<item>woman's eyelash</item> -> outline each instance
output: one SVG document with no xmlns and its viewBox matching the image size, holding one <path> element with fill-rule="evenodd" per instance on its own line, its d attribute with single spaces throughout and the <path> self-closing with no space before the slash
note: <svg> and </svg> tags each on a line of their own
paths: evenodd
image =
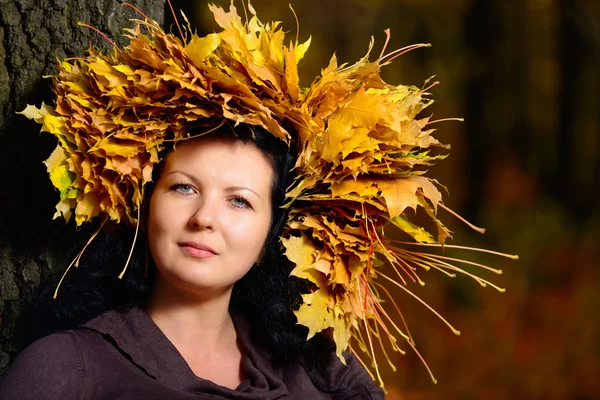
<svg viewBox="0 0 600 400">
<path fill-rule="evenodd" d="M 187 190 L 194 190 L 192 186 L 192 185 L 185 183 L 175 183 L 170 186 L 170 190 L 180 192 L 178 193 L 187 194 L 190 192 Z"/>
<path fill-rule="evenodd" d="M 231 204 L 235 207 L 240 208 L 252 208 L 251 204 L 250 203 L 247 199 L 242 196 L 237 195 L 239 196 L 235 196 L 231 199 L 232 201 L 232 203 L 235 202 L 240 202 L 241 204 L 236 205 L 236 204 Z"/>
<path fill-rule="evenodd" d="M 249 200 L 242 196 L 237 195 L 232 197 L 231 198 L 232 206 L 238 208 L 248 208 L 252 209 L 253 208 Z M 175 191 L 182 194 L 190 194 L 190 189 L 193 193 L 195 191 L 192 185 L 185 183 L 175 183 L 170 186 L 170 190 Z"/>
</svg>

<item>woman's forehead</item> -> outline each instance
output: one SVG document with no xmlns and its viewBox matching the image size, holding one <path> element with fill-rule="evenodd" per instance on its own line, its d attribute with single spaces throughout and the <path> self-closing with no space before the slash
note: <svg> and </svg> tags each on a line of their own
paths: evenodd
<svg viewBox="0 0 600 400">
<path fill-rule="evenodd" d="M 201 137 L 177 144 L 176 148 L 167 155 L 164 160 L 163 173 L 167 173 L 178 170 L 194 175 L 199 174 L 203 176 L 208 175 L 232 181 L 243 181 L 247 180 L 259 184 L 262 180 L 266 180 L 269 188 L 274 171 L 265 154 L 251 142 L 229 138 L 209 137 Z"/>
<path fill-rule="evenodd" d="M 181 163 L 187 163 L 195 161 L 202 161 L 197 158 L 216 158 L 220 157 L 231 158 L 238 158 L 242 155 L 245 155 L 249 162 L 252 159 L 266 159 L 265 155 L 251 142 L 239 140 L 228 137 L 223 138 L 219 137 L 210 136 L 208 137 L 200 137 L 180 142 L 168 153 L 165 161 L 172 163 L 174 162 Z"/>
</svg>

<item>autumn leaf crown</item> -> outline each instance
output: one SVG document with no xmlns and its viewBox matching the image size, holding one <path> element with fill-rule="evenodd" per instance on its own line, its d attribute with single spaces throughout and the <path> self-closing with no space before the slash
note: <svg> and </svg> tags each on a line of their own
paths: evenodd
<svg viewBox="0 0 600 400">
<path fill-rule="evenodd" d="M 382 280 L 389 282 L 416 298 L 407 287 L 411 282 L 422 283 L 417 269 L 435 269 L 464 272 L 445 260 L 410 250 L 411 244 L 442 246 L 451 233 L 437 217 L 438 207 L 445 207 L 436 181 L 424 176 L 424 168 L 445 154 L 430 155 L 431 148 L 446 148 L 432 136 L 429 118 L 416 116 L 431 103 L 424 88 L 388 84 L 381 79 L 379 68 L 403 52 L 422 45 L 410 46 L 369 61 L 369 54 L 353 65 L 338 65 L 336 56 L 307 89 L 299 87 L 298 66 L 311 42 L 284 44 L 285 35 L 278 23 L 262 24 L 248 1 L 251 18 L 244 24 L 232 3 L 229 12 L 211 4 L 210 8 L 222 31 L 199 37 L 188 27 L 180 39 L 163 31 L 152 19 L 135 20 L 135 29 L 125 29 L 129 44 L 106 55 L 92 48 L 86 57 L 62 61 L 53 80 L 56 105 L 29 106 L 21 113 L 43 125 L 42 130 L 57 136 L 59 143 L 45 163 L 60 197 L 54 217 L 75 218 L 77 226 L 100 215 L 117 223 L 137 225 L 145 186 L 149 181 L 166 143 L 189 139 L 188 133 L 217 127 L 226 121 L 259 126 L 286 142 L 294 141 L 298 149 L 295 183 L 287 193 L 289 219 L 282 241 L 286 255 L 295 266 L 290 274 L 311 281 L 312 289 L 295 312 L 299 323 L 309 328 L 308 338 L 320 332 L 328 334 L 336 344 L 336 352 L 344 363 L 343 351 L 349 350 L 358 356 L 356 345 L 368 354 L 381 383 L 373 343 L 402 352 L 395 336 L 402 337 L 410 347 L 415 348 L 407 327 L 389 316 L 396 310 L 382 307 L 384 297 L 400 311 Z M 434 235 L 410 220 L 417 208 L 425 211 L 438 227 Z M 412 242 L 398 242 L 384 236 L 384 227 L 392 224 L 412 238 Z M 384 272 L 383 263 L 389 266 L 394 279 Z M 472 275 L 483 286 L 491 283 Z M 390 344 L 383 346 L 381 337 L 387 337 Z"/>
</svg>

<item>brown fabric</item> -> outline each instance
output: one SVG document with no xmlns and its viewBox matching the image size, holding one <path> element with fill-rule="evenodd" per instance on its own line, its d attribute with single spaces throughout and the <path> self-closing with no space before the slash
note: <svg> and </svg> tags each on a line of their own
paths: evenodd
<svg viewBox="0 0 600 400">
<path fill-rule="evenodd" d="M 48 336 L 37 341 L 24 350 L 0 381 L 0 399 L 138 399 L 150 400 L 179 399 L 232 399 L 243 400 L 294 399 L 383 399 L 383 392 L 371 380 L 359 363 L 351 356 L 347 357 L 348 366 L 343 366 L 333 353 L 329 364 L 327 377 L 330 390 L 344 392 L 337 395 L 329 395 L 317 390 L 301 365 L 295 362 L 281 368 L 274 368 L 268 354 L 252 340 L 247 322 L 238 317 L 234 317 L 234 323 L 243 351 L 242 365 L 247 378 L 234 391 L 195 376 L 179 352 L 142 309 L 132 308 L 127 310 L 106 312 L 79 328 Z"/>
</svg>

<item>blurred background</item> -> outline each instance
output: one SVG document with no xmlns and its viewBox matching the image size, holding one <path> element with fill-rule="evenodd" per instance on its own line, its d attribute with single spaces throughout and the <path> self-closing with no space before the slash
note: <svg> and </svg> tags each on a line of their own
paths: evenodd
<svg viewBox="0 0 600 400">
<path fill-rule="evenodd" d="M 428 172 L 449 188 L 445 203 L 474 224 L 488 229 L 484 236 L 473 231 L 441 209 L 441 219 L 456 233 L 449 243 L 488 248 L 521 256 L 518 261 L 487 255 L 446 250 L 448 255 L 464 257 L 504 270 L 502 275 L 477 272 L 506 290 L 505 294 L 482 286 L 465 276 L 452 279 L 434 271 L 420 275 L 427 285 L 411 288 L 463 333 L 458 337 L 421 305 L 401 292 L 396 295 L 418 347 L 439 382 L 435 386 L 417 356 L 408 349 L 406 356 L 393 355 L 396 374 L 381 360 L 389 399 L 600 399 L 600 319 L 596 310 L 600 303 L 598 260 L 600 256 L 600 202 L 596 199 L 600 176 L 600 0 L 304 0 L 291 3 L 300 20 L 300 42 L 312 35 L 312 45 L 299 67 L 302 86 L 308 86 L 335 51 L 340 62 L 353 62 L 365 55 L 371 35 L 376 40 L 372 59 L 378 55 L 386 39 L 384 28 L 392 29 L 388 51 L 415 43 L 432 43 L 432 47 L 409 52 L 382 69 L 387 83 L 420 85 L 432 75 L 441 83 L 430 90 L 436 102 L 422 114 L 436 118 L 463 117 L 466 121 L 438 123 L 437 138 L 452 145 L 451 154 Z M 287 1 L 251 0 L 262 22 L 280 20 L 292 41 L 296 34 L 296 23 Z M 201 34 L 218 30 L 205 1 L 179 1 L 173 6 L 183 9 Z M 167 26 L 174 21 L 166 11 Z M 237 1 L 238 12 L 243 15 L 242 4 Z M 228 2 L 218 1 L 218 6 L 228 7 Z"/>
</svg>

